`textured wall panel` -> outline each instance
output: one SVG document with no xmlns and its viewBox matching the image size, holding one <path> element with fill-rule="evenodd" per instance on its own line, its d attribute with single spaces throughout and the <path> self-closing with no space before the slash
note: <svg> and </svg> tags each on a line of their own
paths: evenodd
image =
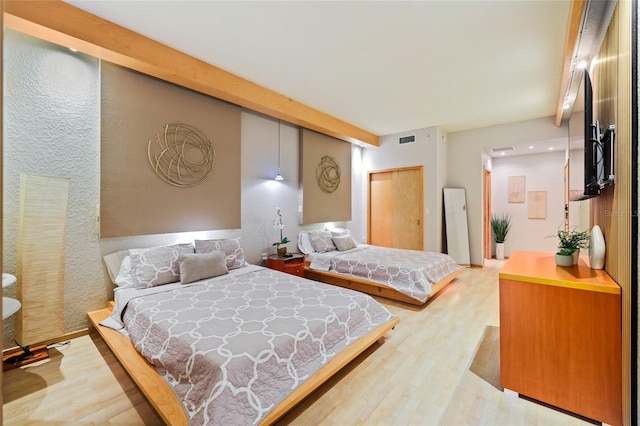
<svg viewBox="0 0 640 426">
<path fill-rule="evenodd" d="M 5 29 L 5 92 L 4 121 L 5 127 L 3 161 L 4 173 L 3 192 L 3 206 L 4 272 L 16 272 L 20 173 L 48 176 L 64 176 L 70 179 L 65 255 L 64 325 L 65 333 L 87 328 L 86 312 L 104 306 L 107 296 L 97 234 L 96 214 L 98 203 L 99 175 L 99 88 L 98 61 L 85 55 Z M 4 321 L 4 347 L 14 347 L 14 317 Z M 8 296 L 15 296 L 16 285 L 5 289 Z"/>
</svg>

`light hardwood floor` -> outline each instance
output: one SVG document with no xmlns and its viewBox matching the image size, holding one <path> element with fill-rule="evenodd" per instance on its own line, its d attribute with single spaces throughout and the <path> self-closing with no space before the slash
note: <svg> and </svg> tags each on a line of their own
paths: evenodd
<svg viewBox="0 0 640 426">
<path fill-rule="evenodd" d="M 377 299 L 402 319 L 400 323 L 381 343 L 377 343 L 345 368 L 279 421 L 278 425 L 565 425 L 589 424 L 583 420 L 525 399 L 504 395 L 499 386 L 499 349 L 498 272 L 502 262 L 493 260 L 483 268 L 468 269 L 438 296 L 424 307 L 416 307 L 383 299 Z M 71 340 L 71 346 L 50 349 L 50 360 L 3 373 L 4 425 L 47 424 L 87 424 L 152 425 L 162 423 L 98 335 L 94 334 Z"/>
</svg>

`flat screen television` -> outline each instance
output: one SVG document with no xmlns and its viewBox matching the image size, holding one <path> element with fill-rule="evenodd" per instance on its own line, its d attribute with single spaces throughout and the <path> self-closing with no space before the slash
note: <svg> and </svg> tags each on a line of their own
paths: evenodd
<svg viewBox="0 0 640 426">
<path fill-rule="evenodd" d="M 593 111 L 593 90 L 590 77 L 588 71 L 584 69 L 584 84 L 583 88 L 584 96 L 584 192 L 582 196 L 572 199 L 577 200 L 586 199 L 600 195 L 603 189 L 615 183 L 614 172 L 614 151 L 615 129 L 615 125 L 609 125 L 603 132 L 600 126 L 599 119 L 594 122 Z"/>
</svg>

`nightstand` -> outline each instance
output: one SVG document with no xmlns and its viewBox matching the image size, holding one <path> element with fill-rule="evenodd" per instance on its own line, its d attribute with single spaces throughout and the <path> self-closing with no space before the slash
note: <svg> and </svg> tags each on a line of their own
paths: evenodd
<svg viewBox="0 0 640 426">
<path fill-rule="evenodd" d="M 285 257 L 277 255 L 272 255 L 268 256 L 267 261 L 267 266 L 268 268 L 303 277 L 304 277 L 304 255 L 298 254 L 293 254 L 289 257 Z"/>
</svg>

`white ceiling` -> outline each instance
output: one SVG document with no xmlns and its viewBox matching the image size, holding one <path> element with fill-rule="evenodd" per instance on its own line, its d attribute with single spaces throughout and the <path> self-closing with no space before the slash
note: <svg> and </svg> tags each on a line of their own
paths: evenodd
<svg viewBox="0 0 640 426">
<path fill-rule="evenodd" d="M 570 2 L 563 0 L 542 1 L 520 0 L 484 1 L 283 1 L 110 1 L 66 0 L 71 4 L 116 23 L 378 135 L 385 135 L 437 125 L 450 132 L 556 115 Z"/>
</svg>

